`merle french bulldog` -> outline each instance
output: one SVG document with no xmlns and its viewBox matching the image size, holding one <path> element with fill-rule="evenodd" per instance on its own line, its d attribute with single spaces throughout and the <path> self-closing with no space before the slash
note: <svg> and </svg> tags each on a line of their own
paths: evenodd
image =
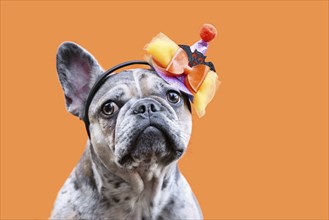
<svg viewBox="0 0 329 220">
<path fill-rule="evenodd" d="M 189 102 L 185 95 L 159 77 L 153 70 L 145 69 L 132 69 L 119 72 L 108 77 L 105 82 L 95 94 L 87 111 L 89 123 L 89 137 L 86 148 L 80 160 L 59 192 L 50 219 L 173 219 L 202 219 L 203 217 L 197 201 L 188 183 L 179 170 L 177 162 L 186 150 L 191 134 L 191 114 Z M 59 47 L 57 55 L 57 68 L 59 79 L 64 91 L 67 111 L 83 120 L 86 100 L 94 83 L 104 71 L 92 55 L 75 43 L 65 42 Z"/>
</svg>

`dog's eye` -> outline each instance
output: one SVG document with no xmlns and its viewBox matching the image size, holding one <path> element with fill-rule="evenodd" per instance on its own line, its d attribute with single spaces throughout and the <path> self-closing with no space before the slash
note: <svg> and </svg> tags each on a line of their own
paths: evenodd
<svg viewBox="0 0 329 220">
<path fill-rule="evenodd" d="M 168 91 L 167 94 L 167 100 L 172 103 L 177 103 L 179 102 L 181 98 L 179 93 L 175 91 Z"/>
<path fill-rule="evenodd" d="M 119 108 L 118 108 L 117 104 L 111 101 L 109 101 L 105 103 L 102 108 L 102 112 L 107 115 L 111 115 L 116 112 Z"/>
</svg>

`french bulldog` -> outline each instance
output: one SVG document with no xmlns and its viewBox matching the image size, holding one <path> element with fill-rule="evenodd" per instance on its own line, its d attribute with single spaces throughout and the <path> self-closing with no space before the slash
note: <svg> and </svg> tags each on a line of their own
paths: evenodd
<svg viewBox="0 0 329 220">
<path fill-rule="evenodd" d="M 89 129 L 90 135 L 84 152 L 80 160 L 58 193 L 51 215 L 50 219 L 120 219 L 203 219 L 199 205 L 187 181 L 179 170 L 177 163 L 187 149 L 192 129 L 190 104 L 185 94 L 166 82 L 152 69 L 138 69 L 123 70 L 111 75 L 93 97 L 88 110 Z M 71 42 L 64 42 L 58 49 L 56 60 L 57 70 L 60 82 L 64 92 L 67 111 L 83 120 L 86 100 L 91 89 L 94 84 L 104 71 L 93 56 L 79 45 Z"/>
</svg>

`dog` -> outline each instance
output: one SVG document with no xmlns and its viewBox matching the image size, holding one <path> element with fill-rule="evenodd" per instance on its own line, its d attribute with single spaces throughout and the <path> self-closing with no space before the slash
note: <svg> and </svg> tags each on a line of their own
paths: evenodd
<svg viewBox="0 0 329 220">
<path fill-rule="evenodd" d="M 168 219 L 203 219 L 200 207 L 188 183 L 178 168 L 177 163 L 187 149 L 192 127 L 190 106 L 188 98 L 174 87 L 167 83 L 151 69 L 136 68 L 119 72 L 110 76 L 93 97 L 88 110 L 89 129 L 90 137 L 87 142 L 86 148 L 80 160 L 58 193 L 51 215 L 51 219 Z M 97 61 L 87 50 L 72 42 L 64 42 L 58 49 L 56 60 L 57 69 L 59 80 L 64 91 L 67 111 L 83 120 L 86 101 L 92 87 L 104 71 Z"/>
</svg>

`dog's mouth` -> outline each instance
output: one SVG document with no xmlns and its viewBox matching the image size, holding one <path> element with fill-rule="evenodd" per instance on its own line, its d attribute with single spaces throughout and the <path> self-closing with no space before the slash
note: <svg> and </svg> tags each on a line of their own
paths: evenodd
<svg viewBox="0 0 329 220">
<path fill-rule="evenodd" d="M 170 133 L 163 126 L 156 124 L 151 123 L 143 128 L 140 132 L 134 136 L 131 146 L 129 146 L 127 151 L 118 161 L 120 165 L 130 168 L 135 168 L 143 166 L 149 166 L 156 163 L 165 165 L 182 156 L 184 149 L 177 146 L 176 142 Z"/>
</svg>

